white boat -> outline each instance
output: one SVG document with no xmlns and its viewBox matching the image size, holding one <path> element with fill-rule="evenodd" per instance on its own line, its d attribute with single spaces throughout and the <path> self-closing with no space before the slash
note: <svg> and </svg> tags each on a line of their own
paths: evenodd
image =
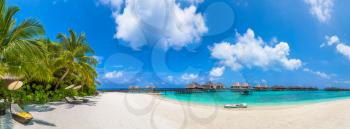
<svg viewBox="0 0 350 129">
<path fill-rule="evenodd" d="M 241 103 L 243 104 L 226 104 L 225 103 L 224 108 L 246 108 L 249 106 L 245 103 Z"/>
</svg>

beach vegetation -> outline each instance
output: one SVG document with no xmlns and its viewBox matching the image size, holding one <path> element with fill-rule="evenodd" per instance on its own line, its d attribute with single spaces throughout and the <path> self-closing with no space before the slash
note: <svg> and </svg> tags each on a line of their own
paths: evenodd
<svg viewBox="0 0 350 129">
<path fill-rule="evenodd" d="M 52 39 L 46 38 L 44 27 L 37 19 L 29 18 L 19 22 L 15 19 L 15 15 L 20 11 L 19 7 L 12 6 L 7 8 L 6 4 L 6 0 L 0 0 L 0 99 L 4 99 L 21 103 L 43 103 L 60 100 L 67 96 L 80 96 L 91 95 L 96 92 L 97 80 L 96 82 L 97 73 L 95 69 L 97 61 L 94 57 L 94 50 L 89 46 L 84 33 L 77 33 L 72 29 L 68 29 L 68 34 L 62 33 L 57 34 L 57 39 Z M 16 91 L 11 91 L 7 90 L 5 81 L 6 82 L 15 80 L 19 80 L 24 82 L 24 86 L 20 89 Z M 70 85 L 82 86 L 81 88 L 76 90 L 64 88 Z"/>
</svg>

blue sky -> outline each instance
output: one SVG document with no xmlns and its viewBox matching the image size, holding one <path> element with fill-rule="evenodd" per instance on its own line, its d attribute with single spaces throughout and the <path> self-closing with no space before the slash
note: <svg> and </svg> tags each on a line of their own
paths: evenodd
<svg viewBox="0 0 350 129">
<path fill-rule="evenodd" d="M 193 81 L 204 83 L 208 81 L 221 82 L 228 86 L 235 82 L 247 82 L 253 84 L 284 85 L 296 85 L 326 87 L 331 86 L 346 87 L 350 85 L 350 28 L 349 9 L 350 1 L 332 0 L 286 0 L 280 1 L 270 0 L 146 0 L 15 0 L 8 0 L 9 5 L 16 5 L 22 9 L 16 17 L 19 21 L 29 17 L 37 18 L 45 27 L 47 35 L 50 39 L 55 39 L 56 34 L 60 32 L 67 32 L 68 28 L 72 28 L 78 32 L 85 32 L 89 43 L 95 50 L 100 63 L 97 68 L 99 75 L 98 80 L 103 84 L 98 88 L 124 88 L 130 85 L 156 85 L 160 87 L 181 87 Z"/>
</svg>

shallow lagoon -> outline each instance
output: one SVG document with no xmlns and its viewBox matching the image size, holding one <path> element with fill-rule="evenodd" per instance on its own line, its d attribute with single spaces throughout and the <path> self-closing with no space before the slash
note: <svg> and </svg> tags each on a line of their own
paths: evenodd
<svg viewBox="0 0 350 129">
<path fill-rule="evenodd" d="M 350 91 L 253 91 L 251 95 L 242 95 L 238 92 L 227 90 L 226 91 L 210 92 L 190 93 L 186 94 L 182 94 L 174 92 L 163 92 L 162 97 L 169 99 L 185 102 L 188 102 L 209 105 L 220 105 L 236 103 L 247 103 L 248 105 L 259 106 L 280 105 L 297 104 L 312 103 L 328 101 L 340 99 L 350 98 Z"/>
</svg>

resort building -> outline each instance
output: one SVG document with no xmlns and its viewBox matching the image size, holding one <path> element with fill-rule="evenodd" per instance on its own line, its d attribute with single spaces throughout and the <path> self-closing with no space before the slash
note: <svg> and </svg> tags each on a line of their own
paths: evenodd
<svg viewBox="0 0 350 129">
<path fill-rule="evenodd" d="M 154 92 L 156 88 L 156 86 L 151 85 L 149 86 L 145 86 L 145 89 L 143 89 L 147 92 Z"/>
<path fill-rule="evenodd" d="M 224 85 L 222 83 L 218 83 L 208 82 L 207 83 L 202 85 L 203 88 L 204 86 L 204 89 L 216 89 L 214 90 L 220 89 L 224 89 Z"/>
<path fill-rule="evenodd" d="M 250 89 L 250 87 L 248 83 L 241 83 L 237 82 L 235 83 L 230 87 L 234 90 L 246 90 Z"/>
<path fill-rule="evenodd" d="M 129 86 L 128 89 L 129 91 L 134 92 L 141 90 L 140 89 L 140 87 L 138 86 Z"/>
<path fill-rule="evenodd" d="M 268 90 L 268 86 L 266 85 L 262 85 L 258 84 L 253 88 L 256 90 Z"/>
<path fill-rule="evenodd" d="M 188 84 L 186 88 L 189 89 L 204 89 L 204 87 L 199 84 L 195 82 L 191 82 L 193 83 Z"/>
<path fill-rule="evenodd" d="M 271 88 L 272 90 L 277 91 L 286 90 L 287 88 L 283 86 L 281 86 L 275 85 L 277 86 L 272 86 Z"/>
</svg>

